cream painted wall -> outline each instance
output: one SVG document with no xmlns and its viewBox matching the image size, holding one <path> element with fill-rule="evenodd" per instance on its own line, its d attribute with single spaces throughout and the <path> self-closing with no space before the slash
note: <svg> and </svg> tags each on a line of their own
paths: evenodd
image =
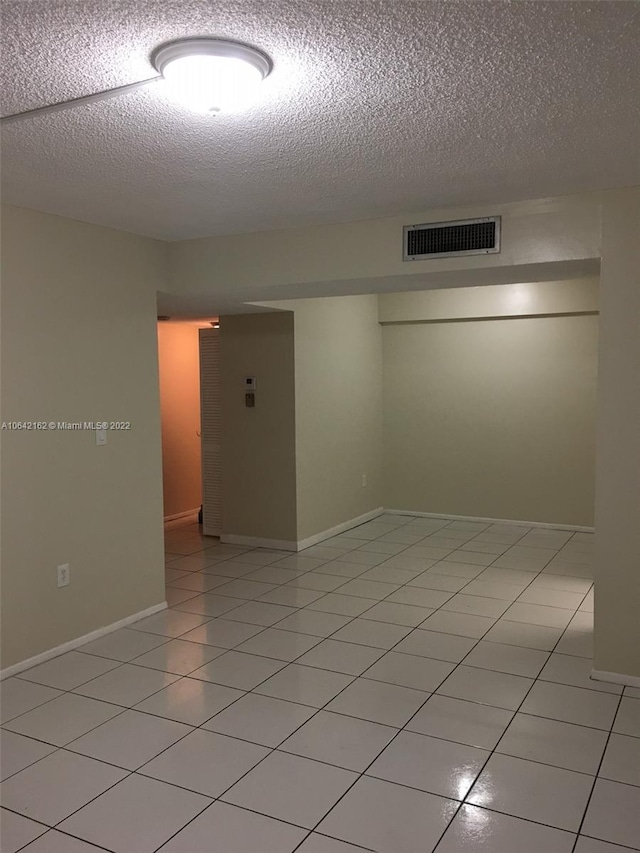
<svg viewBox="0 0 640 853">
<path fill-rule="evenodd" d="M 407 322 L 540 315 L 598 311 L 598 276 L 574 280 L 529 282 L 491 286 L 470 287 L 413 292 L 380 294 L 379 299 L 379 322 Z"/>
<path fill-rule="evenodd" d="M 294 334 L 293 315 L 289 312 L 221 317 L 220 334 L 221 411 L 222 419 L 222 533 L 294 542 L 297 538 L 296 501 L 296 452 Z M 256 408 L 246 408 L 244 380 L 247 376 L 257 377 Z"/>
<path fill-rule="evenodd" d="M 296 442 L 298 540 L 303 540 L 382 506 L 382 360 L 381 339 L 376 295 L 291 301 L 287 304 L 294 311 L 295 327 Z M 362 476 L 366 475 L 366 487 L 362 485 Z"/>
<path fill-rule="evenodd" d="M 511 281 L 529 280 L 518 273 L 521 268 L 599 258 L 602 192 L 579 195 L 452 209 L 414 211 L 397 217 L 266 232 L 182 241 L 170 245 L 170 286 L 175 293 L 203 295 L 215 289 L 216 300 L 249 301 L 379 292 L 393 290 L 425 289 L 433 285 L 453 287 L 462 284 L 497 283 L 499 275 L 512 275 Z M 498 254 L 402 262 L 402 226 L 408 224 L 492 215 L 502 215 L 502 251 Z M 480 280 L 489 270 L 494 270 L 493 279 Z M 534 280 L 550 277 L 540 272 Z"/>
<path fill-rule="evenodd" d="M 2 219 L 2 418 L 13 421 L 130 421 L 130 431 L 109 431 L 107 446 L 98 447 L 93 431 L 3 431 L 2 478 L 2 667 L 6 667 L 164 601 L 160 427 L 156 335 L 156 290 L 164 287 L 166 247 L 157 241 L 29 210 L 6 207 Z M 71 583 L 67 588 L 57 589 L 56 566 L 63 563 L 71 564 Z"/>
<path fill-rule="evenodd" d="M 597 363 L 597 316 L 563 316 L 450 322 L 457 315 L 497 316 L 515 306 L 519 313 L 526 300 L 537 314 L 563 307 L 562 311 L 593 311 L 597 306 L 594 281 L 558 283 L 555 290 L 534 284 L 477 289 L 467 305 L 460 304 L 460 292 L 390 295 L 381 299 L 381 317 L 395 317 L 397 322 L 383 326 L 385 503 L 386 508 L 472 516 L 581 525 L 593 525 L 595 429 L 594 425 Z M 406 322 L 409 318 L 431 322 Z"/>
<path fill-rule="evenodd" d="M 640 189 L 630 189 L 608 193 L 603 215 L 599 381 L 596 483 L 596 525 L 595 670 L 635 677 L 636 686 L 640 685 Z"/>
<path fill-rule="evenodd" d="M 162 441 L 164 519 L 200 508 L 202 497 L 200 418 L 199 324 L 194 322 L 158 322 L 158 344 Z"/>
</svg>

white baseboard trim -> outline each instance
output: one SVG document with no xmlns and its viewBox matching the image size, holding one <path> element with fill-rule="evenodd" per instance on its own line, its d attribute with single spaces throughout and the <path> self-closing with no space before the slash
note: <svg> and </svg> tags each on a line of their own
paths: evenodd
<svg viewBox="0 0 640 853">
<path fill-rule="evenodd" d="M 355 518 L 349 520 L 298 542 L 297 547 L 298 551 L 305 549 L 376 518 L 385 512 L 384 508 L 380 507 Z"/>
<path fill-rule="evenodd" d="M 222 544 L 229 544 L 244 545 L 255 548 L 261 547 L 276 550 L 290 551 L 294 552 L 298 550 L 296 541 L 290 540 L 281 540 L 235 534 L 223 534 L 220 535 L 220 540 Z"/>
<path fill-rule="evenodd" d="M 229 533 L 221 535 L 220 539 L 223 544 L 235 544 L 258 548 L 259 547 L 286 551 L 297 552 L 305 549 L 376 518 L 384 513 L 384 509 L 380 507 L 330 528 L 303 540 L 280 540 L 234 534 Z"/>
<path fill-rule="evenodd" d="M 82 645 L 162 611 L 166 609 L 168 605 L 165 601 L 96 630 L 18 663 L 0 670 L 0 681 L 8 677 L 24 671 L 77 648 Z"/>
<path fill-rule="evenodd" d="M 640 688 L 640 676 L 636 676 L 612 672 L 595 670 L 595 669 L 591 671 L 590 678 L 593 680 L 638 688 Z"/>
<path fill-rule="evenodd" d="M 591 533 L 595 532 L 595 528 L 587 526 L 558 524 L 559 523 L 493 518 L 477 517 L 456 515 L 424 512 L 409 510 L 385 509 L 384 512 L 393 515 L 401 515 L 457 521 L 479 522 L 483 523 L 530 527 L 537 528 L 561 530 L 576 532 L 586 532 Z"/>
<path fill-rule="evenodd" d="M 164 517 L 164 522 L 165 524 L 193 516 L 197 516 L 200 508 L 199 507 L 187 511 Z"/>
</svg>

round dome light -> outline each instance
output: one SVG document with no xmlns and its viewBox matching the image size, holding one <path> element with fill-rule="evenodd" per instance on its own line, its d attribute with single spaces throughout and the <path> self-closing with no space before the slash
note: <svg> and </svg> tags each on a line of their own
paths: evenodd
<svg viewBox="0 0 640 853">
<path fill-rule="evenodd" d="M 259 84 L 272 71 L 272 61 L 265 53 L 253 47 L 242 43 L 216 38 L 194 38 L 180 40 L 161 45 L 152 55 L 153 65 L 165 80 L 173 98 L 194 111 L 206 114 L 239 110 L 249 104 Z"/>
</svg>

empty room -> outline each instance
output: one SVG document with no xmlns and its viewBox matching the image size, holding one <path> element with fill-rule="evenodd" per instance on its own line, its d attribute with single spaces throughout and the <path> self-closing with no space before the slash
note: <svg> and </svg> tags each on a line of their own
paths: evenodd
<svg viewBox="0 0 640 853">
<path fill-rule="evenodd" d="M 1 0 L 1 488 L 0 851 L 13 853 L 626 853 L 640 848 L 640 3 L 628 0 L 191 0 Z"/>
</svg>

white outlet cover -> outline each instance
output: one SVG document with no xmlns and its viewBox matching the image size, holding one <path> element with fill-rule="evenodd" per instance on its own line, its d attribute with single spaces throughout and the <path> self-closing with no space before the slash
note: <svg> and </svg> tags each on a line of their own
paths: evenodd
<svg viewBox="0 0 640 853">
<path fill-rule="evenodd" d="M 62 564 L 57 567 L 57 577 L 58 587 L 65 587 L 69 585 L 70 581 L 70 568 L 69 564 Z"/>
</svg>

